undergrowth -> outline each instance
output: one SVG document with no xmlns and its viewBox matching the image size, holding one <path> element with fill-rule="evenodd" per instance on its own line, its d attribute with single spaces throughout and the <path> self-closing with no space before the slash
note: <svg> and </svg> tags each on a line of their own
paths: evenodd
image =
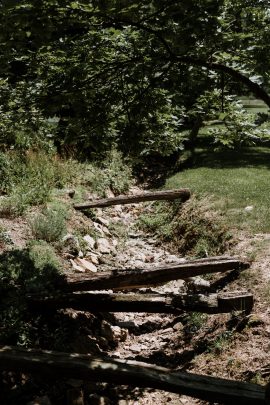
<svg viewBox="0 0 270 405">
<path fill-rule="evenodd" d="M 188 255 L 198 257 L 205 257 L 224 253 L 228 248 L 232 242 L 232 236 L 217 213 L 213 209 L 210 204 L 208 199 L 204 199 L 193 196 L 191 199 L 183 204 L 175 203 L 158 203 L 153 206 L 151 211 L 143 215 L 139 221 L 139 226 L 148 231 L 154 233 L 163 240 L 172 244 L 170 245 L 182 255 Z"/>
<path fill-rule="evenodd" d="M 34 241 L 25 249 L 8 251 L 0 255 L 0 321 L 1 325 L 0 332 L 0 344 L 5 344 L 18 345 L 34 347 L 38 345 L 37 341 L 42 333 L 40 327 L 45 328 L 44 318 L 41 323 L 42 314 L 33 318 L 31 311 L 29 311 L 26 298 L 29 293 L 52 292 L 61 278 L 60 265 L 59 261 L 54 250 L 50 245 L 43 241 Z"/>
<path fill-rule="evenodd" d="M 43 205 L 53 200 L 54 196 L 53 190 L 71 186 L 76 188 L 76 200 L 80 194 L 82 196 L 90 192 L 101 196 L 105 196 L 109 189 L 116 194 L 127 192 L 132 182 L 132 174 L 131 167 L 124 161 L 120 152 L 113 150 L 108 153 L 106 158 L 102 160 L 85 163 L 81 163 L 74 160 L 63 160 L 58 157 L 56 153 L 40 151 L 25 151 L 27 152 L 16 151 L 0 152 L 0 193 L 5 196 L 1 198 L 0 205 L 0 217 L 15 217 L 24 214 L 30 206 Z"/>
<path fill-rule="evenodd" d="M 43 208 L 42 212 L 38 213 L 29 219 L 29 224 L 33 235 L 35 239 L 44 240 L 48 242 L 55 242 L 59 240 L 66 232 L 66 226 L 67 212 L 65 208 L 61 205 L 54 205 L 54 206 Z"/>
</svg>

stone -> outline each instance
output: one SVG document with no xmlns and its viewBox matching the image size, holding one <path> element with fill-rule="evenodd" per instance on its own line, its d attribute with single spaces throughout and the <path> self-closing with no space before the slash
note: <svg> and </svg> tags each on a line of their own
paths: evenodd
<svg viewBox="0 0 270 405">
<path fill-rule="evenodd" d="M 139 353 L 143 350 L 146 350 L 148 347 L 145 345 L 138 344 L 134 344 L 130 346 L 130 350 L 134 353 Z"/>
<path fill-rule="evenodd" d="M 109 405 L 111 403 L 109 399 L 106 397 L 100 396 L 96 394 L 90 394 L 89 399 L 89 404 L 94 405 Z"/>
<path fill-rule="evenodd" d="M 103 225 L 100 225 L 100 226 L 102 230 L 105 235 L 111 236 L 111 233 L 107 227 Z"/>
<path fill-rule="evenodd" d="M 154 262 L 155 257 L 153 256 L 155 255 L 145 255 L 145 261 L 146 263 L 150 263 Z"/>
<path fill-rule="evenodd" d="M 66 404 L 69 405 L 84 405 L 84 397 L 83 390 L 79 388 L 72 388 L 67 390 L 67 399 Z"/>
<path fill-rule="evenodd" d="M 246 206 L 244 210 L 246 212 L 251 212 L 254 208 L 254 206 Z"/>
<path fill-rule="evenodd" d="M 100 216 L 98 216 L 95 218 L 101 225 L 105 225 L 103 226 L 108 227 L 110 223 L 109 220 L 106 219 Z"/>
<path fill-rule="evenodd" d="M 104 236 L 104 233 L 101 225 L 96 222 L 93 222 L 94 227 L 96 231 L 100 234 L 102 235 L 100 236 Z"/>
<path fill-rule="evenodd" d="M 78 255 L 80 248 L 79 242 L 77 237 L 71 234 L 66 234 L 62 239 L 63 246 L 64 250 L 65 253 L 69 253 L 74 255 Z"/>
<path fill-rule="evenodd" d="M 114 192 L 110 189 L 107 189 L 105 192 L 106 198 L 114 198 L 115 196 Z"/>
<path fill-rule="evenodd" d="M 76 260 L 70 259 L 71 264 L 73 268 L 76 271 L 74 272 L 81 273 L 85 273 L 85 268 L 79 265 L 74 261 Z"/>
<path fill-rule="evenodd" d="M 115 343 L 121 341 L 125 341 L 127 337 L 127 331 L 123 329 L 122 329 L 118 326 L 114 326 L 109 324 L 107 321 L 103 320 L 101 324 L 101 332 L 100 330 L 101 336 L 102 336 L 106 338 L 109 342 L 113 342 Z"/>
<path fill-rule="evenodd" d="M 181 322 L 177 322 L 177 323 L 173 325 L 173 330 L 179 332 L 181 332 L 184 328 L 183 324 Z"/>
<path fill-rule="evenodd" d="M 88 252 L 86 257 L 90 259 L 93 264 L 98 265 L 99 263 L 99 256 L 96 254 L 90 252 L 89 254 Z"/>
<path fill-rule="evenodd" d="M 95 245 L 95 243 L 96 243 L 94 238 L 89 235 L 85 235 L 83 238 L 85 242 L 86 242 L 89 249 L 94 249 Z"/>
<path fill-rule="evenodd" d="M 165 263 L 181 263 L 187 261 L 183 258 L 180 258 L 175 255 L 168 255 L 165 259 Z"/>
<path fill-rule="evenodd" d="M 107 254 L 109 254 L 111 252 L 111 248 L 110 244 L 108 240 L 104 238 L 98 238 L 97 241 L 97 249 L 98 249 L 100 253 Z"/>
<path fill-rule="evenodd" d="M 97 272 L 97 267 L 91 262 L 85 259 L 79 258 L 78 258 L 73 261 L 77 264 L 77 265 L 91 272 Z"/>
<path fill-rule="evenodd" d="M 48 396 L 47 395 L 40 397 L 36 397 L 35 400 L 28 402 L 27 405 L 52 405 L 52 404 Z"/>
<path fill-rule="evenodd" d="M 72 350 L 77 353 L 86 354 L 101 354 L 102 352 L 96 338 L 90 335 L 80 335 L 82 336 L 78 336 L 72 345 Z"/>
</svg>

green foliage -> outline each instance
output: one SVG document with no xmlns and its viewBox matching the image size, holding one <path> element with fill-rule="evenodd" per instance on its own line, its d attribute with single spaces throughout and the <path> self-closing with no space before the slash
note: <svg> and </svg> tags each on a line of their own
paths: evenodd
<svg viewBox="0 0 270 405">
<path fill-rule="evenodd" d="M 5 148 L 30 149 L 37 146 L 41 149 L 51 150 L 53 142 L 63 153 L 84 157 L 106 151 L 116 144 L 124 153 L 136 157 L 155 153 L 166 156 L 183 148 L 184 129 L 192 127 L 192 110 L 197 101 L 208 91 L 242 94 L 246 93 L 240 73 L 251 79 L 254 84 L 261 81 L 266 89 L 269 84 L 269 62 L 264 59 L 269 50 L 269 15 L 266 0 L 258 2 L 250 1 L 183 0 L 180 5 L 176 2 L 165 3 L 159 0 L 142 2 L 132 1 L 87 2 L 82 0 L 73 2 L 22 0 L 2 7 L 0 19 L 3 29 L 0 35 L 1 50 L 0 87 L 0 145 Z M 222 62 L 237 73 L 230 77 L 231 70 L 221 69 Z M 250 90 L 255 90 L 251 83 Z"/>
<path fill-rule="evenodd" d="M 231 148 L 237 148 L 258 143 L 258 141 L 266 141 L 270 139 L 270 128 L 269 124 L 259 125 L 256 122 L 256 115 L 247 112 L 243 107 L 239 101 L 234 101 L 229 104 L 222 120 L 224 125 L 211 129 L 207 132 L 214 137 L 214 142 L 216 145 L 220 145 Z"/>
<path fill-rule="evenodd" d="M 228 232 L 228 228 L 223 224 L 219 215 L 211 209 L 209 198 L 205 199 L 192 198 L 187 202 L 185 203 L 173 222 L 173 239 L 177 246 L 178 251 L 182 254 L 187 254 L 198 257 L 204 257 L 216 255 L 224 253 L 228 248 L 232 242 L 231 234 Z"/>
<path fill-rule="evenodd" d="M 40 338 L 39 334 L 43 329 L 46 324 L 46 320 L 39 316 L 32 318 L 32 313 L 27 309 L 26 295 L 30 293 L 36 293 L 52 291 L 55 287 L 61 278 L 59 261 L 56 256 L 53 248 L 44 242 L 40 242 L 34 241 L 26 250 L 13 250 L 0 255 L 0 290 L 1 294 L 0 307 L 0 320 L 1 324 L 0 337 L 1 344 L 6 344 L 28 346 L 33 347 L 37 345 Z"/>
<path fill-rule="evenodd" d="M 59 270 L 60 268 L 60 262 L 56 255 L 54 250 L 53 247 L 46 242 L 41 240 L 37 241 L 32 241 L 29 246 L 29 257 L 33 262 L 35 268 L 39 273 L 46 272 L 46 269 L 50 268 L 53 269 Z"/>
<path fill-rule="evenodd" d="M 0 215 L 5 216 L 12 216 L 21 215 L 30 205 L 39 205 L 48 202 L 51 198 L 52 192 L 54 188 L 62 188 L 64 185 L 72 180 L 73 170 L 71 169 L 72 161 L 63 162 L 54 154 L 48 154 L 42 151 L 35 152 L 29 151 L 26 153 L 11 152 L 0 153 L 0 164 L 4 171 L 0 173 L 0 187 L 8 196 L 2 199 L 0 205 Z"/>
<path fill-rule="evenodd" d="M 29 219 L 29 223 L 31 228 L 32 233 L 35 239 L 42 240 L 49 242 L 54 242 L 59 240 L 63 236 L 66 231 L 66 225 L 65 221 L 66 217 L 66 213 L 62 207 L 54 206 L 55 207 L 46 208 L 40 213 L 37 214 L 33 217 Z"/>
<path fill-rule="evenodd" d="M 204 257 L 213 255 L 222 254 L 230 246 L 231 240 L 231 236 L 225 226 L 223 225 L 219 216 L 209 204 L 209 200 L 196 198 L 193 197 L 184 204 L 180 205 L 176 203 L 168 204 L 164 207 L 162 203 L 157 204 L 151 212 L 144 215 L 140 218 L 140 226 L 147 230 L 156 234 L 165 241 L 170 242 L 173 247 L 182 255 L 188 255 L 198 257 Z"/>
<path fill-rule="evenodd" d="M 207 315 L 202 313 L 196 312 L 191 312 L 188 316 L 186 320 L 186 327 L 187 327 L 189 332 L 191 333 L 195 333 L 199 331 L 205 324 L 207 320 Z"/>
<path fill-rule="evenodd" d="M 127 192 L 132 182 L 132 174 L 131 167 L 126 163 L 124 161 L 121 153 L 114 149 L 107 153 L 107 155 L 105 159 L 97 164 L 99 170 L 95 170 L 95 177 L 93 177 L 91 185 L 92 190 L 97 192 L 100 196 L 101 195 L 105 196 L 105 192 L 111 189 L 115 194 L 119 194 Z"/>
<path fill-rule="evenodd" d="M 219 354 L 226 349 L 231 342 L 233 335 L 232 331 L 224 331 L 214 339 L 213 343 L 212 341 L 208 348 L 208 351 L 213 353 L 217 355 Z"/>
<path fill-rule="evenodd" d="M 179 209 L 179 204 L 172 203 L 168 203 L 160 202 L 161 203 L 156 203 L 149 208 L 145 210 L 146 212 L 139 217 L 138 226 L 142 228 L 146 231 L 157 235 L 166 241 L 171 241 L 173 237 L 173 230 L 172 223 L 175 216 Z"/>
</svg>

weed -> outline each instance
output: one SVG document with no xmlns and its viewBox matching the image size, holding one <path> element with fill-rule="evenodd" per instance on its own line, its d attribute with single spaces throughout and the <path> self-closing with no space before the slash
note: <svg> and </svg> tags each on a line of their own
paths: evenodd
<svg viewBox="0 0 270 405">
<path fill-rule="evenodd" d="M 53 247 L 48 244 L 47 242 L 43 241 L 31 241 L 29 244 L 29 257 L 33 262 L 35 268 L 40 272 L 46 271 L 46 269 L 51 268 L 52 268 L 58 271 L 60 270 L 60 262 L 54 251 Z"/>
<path fill-rule="evenodd" d="M 2 243 L 2 245 L 13 245 L 13 242 L 8 232 L 5 228 L 0 225 L 0 247 Z"/>
<path fill-rule="evenodd" d="M 184 204 L 175 203 L 165 204 L 159 203 L 153 206 L 154 208 L 152 212 L 142 216 L 139 221 L 139 225 L 147 230 L 155 233 L 165 241 L 170 241 L 180 254 L 198 257 L 204 257 L 211 255 L 220 254 L 227 250 L 232 242 L 232 236 L 228 231 L 227 227 L 224 226 L 218 214 L 212 210 L 208 199 L 201 199 L 194 197 Z"/>
<path fill-rule="evenodd" d="M 56 155 L 51 154 L 47 154 L 43 152 L 33 152 L 29 151 L 24 154 L 18 152 L 1 154 L 0 157 L 0 169 L 3 168 L 3 172 L 0 176 L 0 189 L 9 195 L 3 199 L 0 206 L 0 215 L 13 217 L 24 213 L 30 205 L 38 205 L 46 203 L 51 199 L 52 192 L 54 188 L 61 188 L 68 182 L 72 180 L 72 176 L 74 172 L 73 166 L 77 166 L 68 161 L 64 162 L 58 159 Z"/>
<path fill-rule="evenodd" d="M 264 294 L 263 294 L 265 298 L 265 299 L 268 303 L 269 305 L 270 303 L 270 282 L 269 282 L 265 285 L 264 290 Z"/>
<path fill-rule="evenodd" d="M 232 339 L 232 332 L 230 331 L 225 331 L 223 332 L 215 338 L 215 340 L 209 345 L 208 352 L 212 352 L 216 354 L 218 354 L 222 352 L 230 343 Z"/>
<path fill-rule="evenodd" d="M 202 328 L 205 324 L 207 319 L 207 315 L 202 313 L 196 312 L 191 312 L 188 317 L 187 320 L 187 329 L 192 333 L 196 332 Z"/>
<path fill-rule="evenodd" d="M 54 242 L 59 240 L 63 235 L 66 231 L 65 214 L 61 208 L 53 207 L 55 208 L 45 208 L 41 213 L 37 214 L 32 218 L 29 221 L 32 233 L 35 239 L 44 240 L 48 242 Z"/>
<path fill-rule="evenodd" d="M 263 386 L 264 384 L 265 386 L 265 381 L 260 372 L 258 372 L 251 378 L 250 382 L 255 384 Z"/>
</svg>

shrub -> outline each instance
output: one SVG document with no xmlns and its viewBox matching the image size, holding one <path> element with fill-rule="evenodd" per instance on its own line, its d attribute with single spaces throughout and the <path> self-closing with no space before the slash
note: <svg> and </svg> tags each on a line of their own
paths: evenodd
<svg viewBox="0 0 270 405">
<path fill-rule="evenodd" d="M 91 186 L 92 190 L 97 192 L 100 195 L 105 195 L 106 190 L 111 189 L 115 194 L 119 194 L 124 193 L 128 191 L 132 181 L 132 174 L 131 167 L 124 161 L 121 153 L 114 149 L 109 152 L 109 153 L 106 159 L 102 162 L 98 162 L 95 170 L 95 174 L 92 179 Z"/>
<path fill-rule="evenodd" d="M 44 240 L 48 242 L 54 242 L 59 240 L 63 235 L 66 231 L 65 214 L 61 208 L 53 207 L 55 208 L 45 208 L 42 212 L 37 214 L 32 218 L 29 221 L 32 233 L 35 239 Z"/>
<path fill-rule="evenodd" d="M 59 281 L 61 275 L 59 270 L 60 266 L 59 262 L 52 247 L 45 242 L 40 242 L 34 241 L 27 249 L 19 250 L 18 249 L 6 252 L 0 255 L 0 292 L 1 296 L 0 309 L 0 321 L 1 325 L 0 332 L 0 344 L 20 345 L 33 347 L 37 344 L 41 329 L 46 321 L 46 317 L 42 319 L 43 314 L 33 317 L 27 306 L 26 296 L 30 293 L 52 292 Z"/>
</svg>

